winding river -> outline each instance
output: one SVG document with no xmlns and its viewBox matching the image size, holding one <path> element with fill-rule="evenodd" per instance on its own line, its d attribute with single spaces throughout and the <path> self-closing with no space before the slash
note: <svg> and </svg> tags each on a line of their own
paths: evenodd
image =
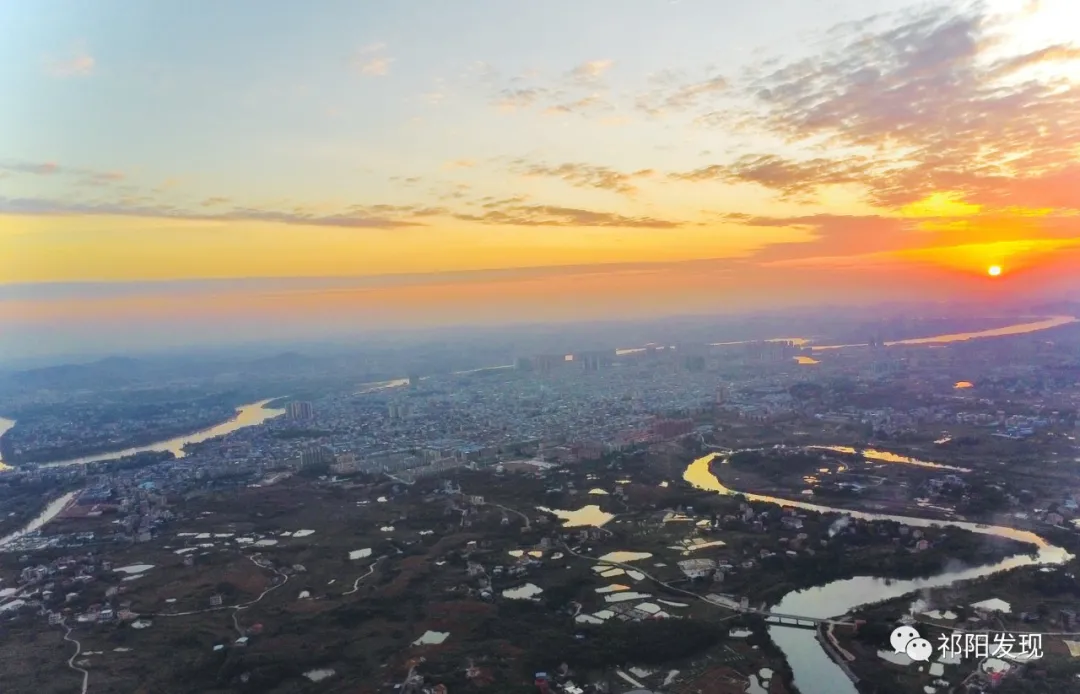
<svg viewBox="0 0 1080 694">
<path fill-rule="evenodd" d="M 266 404 L 279 398 L 273 398 L 243 405 L 237 408 L 235 416 L 227 421 L 200 431 L 151 444 L 109 452 L 105 452 L 59 461 L 41 464 L 41 467 L 56 467 L 76 465 L 112 460 L 146 452 L 172 452 L 178 459 L 185 456 L 184 445 L 198 443 L 248 427 L 255 426 L 284 413 L 284 409 L 267 408 Z M 10 420 L 0 420 L 0 435 L 16 424 Z M 0 460 L 0 470 L 6 469 Z"/>
<path fill-rule="evenodd" d="M 822 618 L 842 616 L 861 606 L 895 598 L 922 589 L 946 586 L 955 582 L 974 579 L 1023 566 L 1063 564 L 1073 558 L 1070 554 L 1033 533 L 1003 526 L 990 526 L 958 521 L 945 521 L 853 511 L 763 495 L 743 494 L 748 500 L 759 501 L 821 513 L 839 513 L 866 520 L 888 520 L 916 527 L 953 526 L 976 533 L 999 536 L 1033 544 L 1038 548 L 1036 555 L 1017 555 L 988 566 L 947 570 L 931 578 L 908 580 L 888 580 L 876 577 L 860 576 L 831 582 L 823 586 L 794 591 L 784 596 L 773 608 L 778 612 Z M 855 686 L 819 645 L 813 631 L 773 626 L 769 628 L 771 638 L 783 651 L 793 671 L 796 685 L 802 694 L 857 694 Z M 727 495 L 739 493 L 725 487 L 711 471 L 710 464 L 721 454 L 711 453 L 692 462 L 684 472 L 684 480 L 696 488 Z"/>
</svg>

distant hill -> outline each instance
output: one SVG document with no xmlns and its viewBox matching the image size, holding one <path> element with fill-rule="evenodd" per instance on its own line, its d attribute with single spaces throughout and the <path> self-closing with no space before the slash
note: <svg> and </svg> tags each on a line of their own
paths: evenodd
<svg viewBox="0 0 1080 694">
<path fill-rule="evenodd" d="M 124 357 L 111 357 L 85 364 L 73 364 L 45 367 L 13 372 L 6 375 L 5 379 L 9 386 L 18 388 L 51 389 L 96 388 L 107 382 L 112 387 L 136 384 L 152 376 L 156 369 L 141 360 Z"/>
</svg>

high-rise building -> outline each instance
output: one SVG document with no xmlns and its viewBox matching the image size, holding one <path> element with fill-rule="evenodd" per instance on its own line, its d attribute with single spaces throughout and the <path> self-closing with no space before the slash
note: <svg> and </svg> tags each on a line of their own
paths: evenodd
<svg viewBox="0 0 1080 694">
<path fill-rule="evenodd" d="M 684 357 L 683 365 L 687 372 L 701 372 L 705 370 L 706 366 L 706 360 L 704 355 L 688 355 Z"/>
<path fill-rule="evenodd" d="M 333 450 L 326 446 L 319 446 L 302 451 L 300 458 L 300 467 L 306 467 L 317 464 L 328 463 L 333 463 L 335 456 Z"/>
<path fill-rule="evenodd" d="M 292 420 L 308 420 L 314 417 L 312 403 L 303 401 L 292 401 L 287 404 L 286 409 L 288 418 Z"/>
<path fill-rule="evenodd" d="M 610 366 L 614 363 L 615 355 L 614 349 L 611 351 L 589 351 L 576 353 L 572 355 L 572 361 L 582 366 L 583 370 L 588 371 L 596 371 Z"/>
<path fill-rule="evenodd" d="M 533 362 L 536 370 L 541 373 L 549 373 L 556 368 L 560 367 L 566 363 L 565 355 L 539 355 L 533 358 Z"/>
</svg>

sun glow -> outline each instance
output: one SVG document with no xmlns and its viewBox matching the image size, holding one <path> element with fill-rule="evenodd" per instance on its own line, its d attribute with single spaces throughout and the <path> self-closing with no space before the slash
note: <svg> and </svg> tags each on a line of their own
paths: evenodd
<svg viewBox="0 0 1080 694">
<path fill-rule="evenodd" d="M 988 267 L 987 273 L 992 277 L 996 277 L 1002 274 L 1002 270 L 1001 266 L 997 265 L 992 265 Z"/>
</svg>

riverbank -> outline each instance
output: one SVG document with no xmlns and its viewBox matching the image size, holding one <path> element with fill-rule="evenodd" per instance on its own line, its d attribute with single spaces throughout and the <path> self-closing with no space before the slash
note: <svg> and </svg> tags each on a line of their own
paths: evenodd
<svg viewBox="0 0 1080 694">
<path fill-rule="evenodd" d="M 957 582 L 947 587 L 920 591 L 859 609 L 854 615 L 865 622 L 858 634 L 841 636 L 846 646 L 857 655 L 853 668 L 866 680 L 877 682 L 906 681 L 915 689 L 930 684 L 926 674 L 905 658 L 880 655 L 893 651 L 888 642 L 892 629 L 903 619 L 913 619 L 920 635 L 935 643 L 958 630 L 968 633 L 986 633 L 991 652 L 995 646 L 994 634 L 1040 634 L 1042 655 L 1037 662 L 1037 674 L 1017 670 L 1010 676 L 1025 680 L 1028 686 L 1041 686 L 1040 691 L 1070 691 L 1078 673 L 1076 662 L 1066 641 L 1080 641 L 1080 626 L 1066 616 L 1073 611 L 1077 597 L 1077 584 L 1070 578 L 1075 565 L 1063 567 L 1030 567 L 998 574 L 976 581 Z M 970 652 L 956 662 L 943 662 L 943 673 L 951 683 L 978 673 L 981 659 Z M 1018 653 L 1022 649 L 1018 646 L 1011 652 Z"/>
<path fill-rule="evenodd" d="M 20 538 L 43 527 L 72 504 L 78 495 L 78 491 L 70 491 L 50 501 L 38 515 L 24 527 L 19 530 L 0 538 L 0 552 Z"/>
<path fill-rule="evenodd" d="M 240 406 L 232 418 L 215 426 L 203 429 L 193 433 L 146 445 L 71 459 L 41 464 L 42 467 L 52 467 L 76 465 L 124 458 L 150 452 L 171 452 L 177 459 L 186 456 L 186 446 L 228 434 L 239 429 L 261 424 L 268 420 L 284 414 L 284 409 L 271 409 L 265 406 L 275 399 L 267 399 Z"/>
<path fill-rule="evenodd" d="M 11 449 L 10 440 L 6 444 L 4 438 L 0 438 L 0 459 L 13 466 L 36 465 L 49 465 L 68 460 L 90 458 L 97 456 L 109 457 L 114 451 L 152 446 L 156 442 L 190 436 L 206 430 L 224 425 L 236 417 L 236 412 L 231 416 L 217 417 L 174 427 L 169 427 L 132 436 L 123 441 L 95 446 L 69 446 L 61 448 L 46 449 L 43 453 L 34 452 L 16 456 Z"/>
<path fill-rule="evenodd" d="M 55 483 L 47 482 L 29 483 L 25 482 L 17 485 L 0 485 L 0 508 L 3 512 L 0 516 L 0 537 L 6 537 L 23 529 L 42 513 L 56 496 L 72 491 L 72 487 L 57 487 Z"/>
<path fill-rule="evenodd" d="M 947 586 L 958 581 L 978 579 L 1025 566 L 1059 565 L 1071 560 L 1072 555 L 1033 533 L 1003 526 L 981 525 L 957 521 L 931 521 L 927 519 L 849 511 L 783 498 L 746 494 L 746 500 L 771 503 L 784 507 L 827 513 L 846 513 L 854 519 L 889 520 L 915 528 L 926 528 L 935 525 L 948 525 L 982 535 L 990 535 L 1033 544 L 1038 549 L 1035 555 L 1014 556 L 991 565 L 978 567 L 952 566 L 932 577 L 912 580 L 896 580 L 865 576 L 836 580 L 816 587 L 790 592 L 772 607 L 775 612 L 809 617 L 826 618 L 849 614 L 861 606 L 879 602 L 921 590 Z M 770 628 L 770 636 L 784 652 L 794 674 L 795 684 L 803 694 L 859 694 L 851 680 L 823 651 L 811 631 L 774 626 Z M 696 488 L 727 495 L 740 493 L 726 487 L 711 471 L 711 464 L 719 455 L 715 453 L 693 460 L 684 471 L 684 480 Z"/>
</svg>

